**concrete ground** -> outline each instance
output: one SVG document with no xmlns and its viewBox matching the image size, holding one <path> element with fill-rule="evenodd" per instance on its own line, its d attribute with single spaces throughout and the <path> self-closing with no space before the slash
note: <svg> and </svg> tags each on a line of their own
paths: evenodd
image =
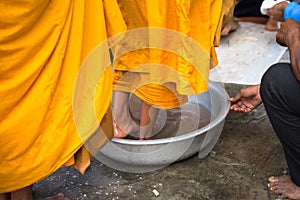
<svg viewBox="0 0 300 200">
<path fill-rule="evenodd" d="M 71 199 L 100 200 L 132 199 L 141 200 L 220 200 L 273 200 L 281 198 L 272 193 L 267 187 L 267 180 L 269 176 L 275 175 L 279 175 L 288 173 L 283 152 L 281 147 L 268 120 L 263 106 L 261 106 L 249 114 L 241 114 L 230 111 L 226 118 L 224 127 L 221 135 L 217 143 L 214 148 L 207 157 L 201 159 L 196 155 L 184 160 L 172 164 L 162 169 L 152 172 L 138 174 L 121 172 L 110 168 L 104 165 L 97 160 L 93 160 L 91 165 L 84 176 L 80 175 L 73 167 L 63 167 L 51 176 L 39 182 L 34 185 L 34 190 L 36 197 L 46 197 L 61 192 Z M 232 96 L 234 94 L 245 85 L 225 83 L 227 92 Z M 285 54 L 282 60 L 288 60 L 287 54 Z"/>
<path fill-rule="evenodd" d="M 241 116 L 231 113 L 227 117 L 223 131 L 219 140 L 211 153 L 203 159 L 199 159 L 196 155 L 184 160 L 170 165 L 157 171 L 141 174 L 119 172 L 107 167 L 98 161 L 94 160 L 84 176 L 80 175 L 73 167 L 64 167 L 51 176 L 35 185 L 34 188 L 37 197 L 47 196 L 62 192 L 72 199 L 98 200 L 127 199 L 187 200 L 230 200 L 274 200 L 278 197 L 268 190 L 267 185 L 267 178 L 272 175 L 279 175 L 286 172 L 286 165 L 282 150 L 276 138 L 268 120 L 263 112 L 263 107 L 259 116 L 253 115 Z M 155 189 L 159 193 L 157 197 L 155 193 Z"/>
</svg>

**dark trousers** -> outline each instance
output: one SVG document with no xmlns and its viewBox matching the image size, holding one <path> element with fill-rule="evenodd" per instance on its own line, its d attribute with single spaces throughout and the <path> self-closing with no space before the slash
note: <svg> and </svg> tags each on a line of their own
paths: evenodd
<svg viewBox="0 0 300 200">
<path fill-rule="evenodd" d="M 263 17 L 268 18 L 268 16 L 261 14 L 260 9 L 260 8 L 262 4 L 263 0 L 238 0 L 234 10 L 234 16 L 237 17 Z"/>
<path fill-rule="evenodd" d="M 282 145 L 284 150 L 289 171 L 292 180 L 296 185 L 300 186 L 300 83 L 294 75 L 290 63 L 279 63 L 272 66 L 267 70 L 262 79 L 260 92 L 267 114 L 276 133 L 278 138 Z"/>
</svg>

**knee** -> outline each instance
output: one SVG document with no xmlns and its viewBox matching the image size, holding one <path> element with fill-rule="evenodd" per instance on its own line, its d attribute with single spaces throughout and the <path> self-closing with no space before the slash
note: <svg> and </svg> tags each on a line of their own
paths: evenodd
<svg viewBox="0 0 300 200">
<path fill-rule="evenodd" d="M 292 71 L 289 63 L 279 63 L 272 65 L 264 74 L 261 81 L 260 93 L 263 100 L 263 101 L 267 98 L 273 96 L 272 94 L 284 93 L 285 92 L 289 90 L 291 88 L 288 88 L 290 84 L 289 83 L 291 80 L 292 82 L 295 78 Z"/>
</svg>

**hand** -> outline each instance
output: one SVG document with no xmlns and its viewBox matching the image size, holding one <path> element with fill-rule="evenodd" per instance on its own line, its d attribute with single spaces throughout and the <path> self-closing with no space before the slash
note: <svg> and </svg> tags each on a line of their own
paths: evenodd
<svg viewBox="0 0 300 200">
<path fill-rule="evenodd" d="M 230 103 L 231 101 L 231 105 L 230 109 L 239 112 L 243 112 L 247 113 L 251 111 L 262 103 L 259 90 L 260 89 L 260 85 L 255 85 L 257 86 L 252 86 L 242 89 L 241 89 L 239 93 L 237 93 L 235 97 L 229 99 Z"/>
<path fill-rule="evenodd" d="M 283 46 L 287 46 L 290 48 L 292 48 L 293 47 L 295 43 L 299 43 L 300 39 L 299 40 L 300 32 L 300 24 L 296 21 L 290 18 L 285 21 L 286 22 L 281 23 L 280 29 L 278 31 L 276 37 L 276 42 L 279 44 Z"/>
<path fill-rule="evenodd" d="M 292 67 L 293 72 L 299 82 L 300 82 L 300 24 L 296 21 L 290 18 L 285 21 L 286 22 L 281 23 L 281 26 L 277 33 L 276 38 L 276 42 L 281 45 L 283 46 L 287 46 L 289 51 L 290 58 L 290 62 Z"/>
<path fill-rule="evenodd" d="M 283 22 L 284 20 L 284 10 L 288 4 L 288 2 L 281 2 L 279 3 L 274 5 L 272 8 L 268 9 L 268 12 L 267 13 L 271 19 L 273 19 L 277 21 Z"/>
</svg>

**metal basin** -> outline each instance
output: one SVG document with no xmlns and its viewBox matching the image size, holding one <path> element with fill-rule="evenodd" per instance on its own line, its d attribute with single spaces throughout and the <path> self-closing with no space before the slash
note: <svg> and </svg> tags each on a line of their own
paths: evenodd
<svg viewBox="0 0 300 200">
<path fill-rule="evenodd" d="M 112 139 L 112 141 L 108 142 L 95 157 L 103 163 L 108 166 L 121 171 L 140 173 L 156 170 L 172 163 L 189 157 L 199 152 L 199 158 L 204 158 L 213 148 L 219 138 L 224 124 L 225 118 L 228 113 L 230 105 L 228 100 L 229 96 L 223 87 L 219 84 L 214 82 L 210 82 L 208 92 L 193 96 L 189 96 L 189 100 L 188 103 L 193 103 L 198 104 L 206 108 L 211 114 L 209 124 L 205 126 L 190 132 L 176 136 L 167 138 L 148 140 Z"/>
</svg>

